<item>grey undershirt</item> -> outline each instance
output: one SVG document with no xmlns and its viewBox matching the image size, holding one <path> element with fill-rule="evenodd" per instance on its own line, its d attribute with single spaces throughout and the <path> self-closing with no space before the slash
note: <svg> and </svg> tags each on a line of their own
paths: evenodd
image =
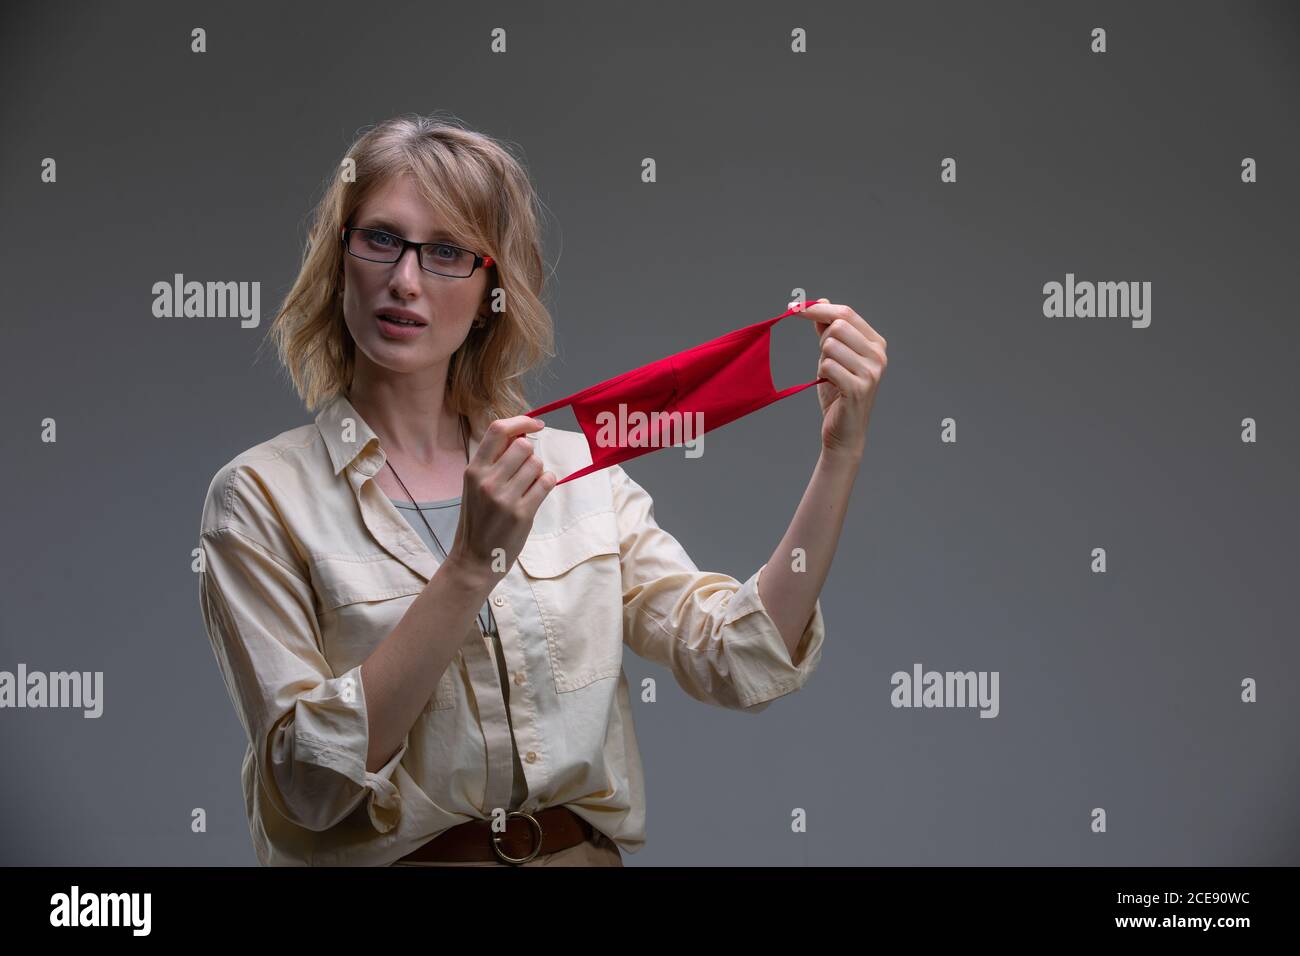
<svg viewBox="0 0 1300 956">
<path fill-rule="evenodd" d="M 510 729 L 514 774 L 510 810 L 518 809 L 526 798 L 528 790 L 514 737 L 509 705 L 509 687 L 502 648 L 495 621 L 490 612 L 489 605 L 486 601 L 479 613 L 480 626 L 491 640 Z M 459 518 L 461 497 L 439 501 L 419 502 L 419 510 L 436 533 L 439 541 L 449 547 L 454 540 Z M 421 538 L 432 554 L 441 562 L 444 553 L 430 534 L 415 505 L 410 502 L 390 498 L 390 500 Z"/>
</svg>

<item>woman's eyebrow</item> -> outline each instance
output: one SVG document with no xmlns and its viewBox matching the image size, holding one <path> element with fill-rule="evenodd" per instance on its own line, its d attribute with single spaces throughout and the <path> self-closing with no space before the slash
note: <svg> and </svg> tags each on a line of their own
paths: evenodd
<svg viewBox="0 0 1300 956">
<path fill-rule="evenodd" d="M 404 231 L 391 221 L 382 217 L 367 217 L 364 221 L 367 228 L 377 228 L 392 232 L 395 234 L 400 234 Z M 452 235 L 448 232 L 444 230 L 437 230 L 428 241 L 433 241 L 442 240 L 453 241 Z"/>
</svg>

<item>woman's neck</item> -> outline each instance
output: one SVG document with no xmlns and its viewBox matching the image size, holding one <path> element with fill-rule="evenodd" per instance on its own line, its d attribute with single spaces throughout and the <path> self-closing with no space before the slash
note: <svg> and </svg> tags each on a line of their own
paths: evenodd
<svg viewBox="0 0 1300 956">
<path fill-rule="evenodd" d="M 348 395 L 349 401 L 378 437 L 386 452 L 402 460 L 428 466 L 450 453 L 463 456 L 459 417 L 447 408 L 444 389 L 436 387 L 424 388 L 395 388 L 379 384 L 358 386 L 355 382 Z"/>
</svg>

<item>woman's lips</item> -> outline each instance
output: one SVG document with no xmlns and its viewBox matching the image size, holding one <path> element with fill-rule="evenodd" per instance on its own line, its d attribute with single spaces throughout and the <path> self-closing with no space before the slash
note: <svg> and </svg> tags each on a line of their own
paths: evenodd
<svg viewBox="0 0 1300 956">
<path fill-rule="evenodd" d="M 388 338 L 395 339 L 408 339 L 419 335 L 426 326 L 417 324 L 413 325 L 406 325 L 393 322 L 382 316 L 375 316 L 381 334 Z"/>
</svg>

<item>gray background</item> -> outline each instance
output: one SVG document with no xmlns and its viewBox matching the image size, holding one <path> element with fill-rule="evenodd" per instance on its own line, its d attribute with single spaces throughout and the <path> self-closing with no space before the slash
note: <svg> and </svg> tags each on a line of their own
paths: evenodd
<svg viewBox="0 0 1300 956">
<path fill-rule="evenodd" d="M 648 845 L 626 864 L 864 864 L 1233 865 L 1300 863 L 1295 621 L 1296 515 L 1297 5 L 1275 3 L 626 5 L 580 4 L 65 4 L 5 3 L 1 24 L 5 320 L 4 553 L 0 669 L 105 671 L 105 716 L 89 721 L 73 710 L 0 710 L 0 862 L 11 864 L 254 864 L 238 777 L 245 742 L 202 627 L 191 559 L 203 497 L 215 469 L 251 445 L 311 420 L 261 340 L 297 269 L 308 212 L 357 129 L 401 112 L 448 110 L 472 127 L 519 144 L 548 210 L 546 246 L 559 355 L 529 394 L 538 404 L 783 310 L 793 287 L 852 306 L 889 340 L 889 356 L 847 522 L 822 600 L 829 629 L 822 664 L 807 687 L 753 717 L 689 700 L 666 672 L 627 654 L 628 677 L 657 676 L 660 702 L 636 707 L 648 783 Z M 708 435 L 702 460 L 665 450 L 627 465 L 698 565 L 744 578 L 768 558 L 796 508 L 818 453 L 820 416 L 811 390 Z M 1000 714 L 891 708 L 889 675 L 918 661 L 935 670 L 1000 670 Z M 237 319 L 154 319 L 151 286 L 178 271 L 188 279 L 262 282 L 262 326 L 242 330 Z M 1070 272 L 1081 280 L 1152 281 L 1152 321 L 1043 318 L 1041 286 Z M 777 387 L 815 378 L 816 335 L 797 317 L 773 330 Z M 508 29 L 508 54 L 488 53 L 490 29 Z M 1109 53 L 1089 53 L 1092 27 L 1108 28 Z M 1241 157 L 1258 160 L 1260 183 L 1240 183 Z M 192 26 L 208 29 L 208 53 L 189 53 Z M 658 184 L 640 183 L 641 157 L 658 159 Z M 1090 573 L 1090 550 L 1108 549 L 1109 574 Z M 794 26 L 808 29 L 809 53 L 788 52 Z M 791 807 L 808 810 L 808 834 L 790 833 Z M 958 419 L 958 444 L 939 442 L 940 420 Z M 939 182 L 942 157 L 957 157 L 958 183 Z M 1108 833 L 1089 832 L 1092 807 L 1108 809 Z M 1259 703 L 1239 701 L 1244 676 L 1259 680 Z M 190 833 L 191 808 L 207 808 L 208 833 Z M 58 420 L 58 444 L 38 440 L 44 416 Z M 1245 416 L 1259 421 L 1258 444 L 1238 440 Z M 45 156 L 58 159 L 58 184 L 38 180 Z"/>
</svg>

